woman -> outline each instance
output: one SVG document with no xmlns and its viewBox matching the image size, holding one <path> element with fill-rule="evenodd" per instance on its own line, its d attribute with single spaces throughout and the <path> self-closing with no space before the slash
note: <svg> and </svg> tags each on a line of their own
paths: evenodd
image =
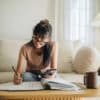
<svg viewBox="0 0 100 100">
<path fill-rule="evenodd" d="M 17 74 L 18 75 L 14 74 L 14 82 L 15 84 L 19 84 L 23 81 L 39 81 L 41 79 L 39 72 L 43 72 L 43 73 L 47 71 L 49 69 L 57 69 L 57 43 L 51 40 L 52 30 L 51 24 L 50 24 L 48 20 L 42 20 L 34 27 L 33 32 L 32 40 L 29 42 L 23 45 L 20 50 L 18 62 L 16 72 L 17 70 Z M 51 78 L 55 76 L 55 73 L 54 73 L 50 75 L 49 74 L 45 74 L 43 77 L 47 78 Z M 23 70 L 22 70 L 25 64 L 25 61 L 27 65 L 26 70 L 27 71 L 23 73 Z"/>
</svg>

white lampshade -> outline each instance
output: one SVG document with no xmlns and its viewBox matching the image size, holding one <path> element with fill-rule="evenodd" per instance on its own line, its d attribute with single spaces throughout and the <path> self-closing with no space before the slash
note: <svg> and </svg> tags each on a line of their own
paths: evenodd
<svg viewBox="0 0 100 100">
<path fill-rule="evenodd" d="M 100 27 L 100 13 L 98 14 L 97 15 L 94 19 L 92 23 L 92 26 L 95 27 Z"/>
</svg>

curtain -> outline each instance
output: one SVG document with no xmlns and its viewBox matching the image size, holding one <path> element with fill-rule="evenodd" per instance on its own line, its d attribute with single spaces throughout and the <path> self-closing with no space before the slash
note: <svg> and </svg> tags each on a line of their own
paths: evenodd
<svg viewBox="0 0 100 100">
<path fill-rule="evenodd" d="M 51 11 L 51 19 L 49 19 L 54 21 L 52 21 L 53 31 L 53 39 L 56 40 L 63 40 L 63 35 L 64 37 L 63 33 L 64 29 L 63 30 L 64 26 L 63 28 L 64 22 L 63 24 L 64 20 L 63 22 L 64 18 L 63 19 L 64 15 L 64 0 L 50 0 L 51 5 L 50 9 L 51 7 L 50 11 L 51 9 L 50 13 Z"/>
<path fill-rule="evenodd" d="M 82 43 L 94 45 L 95 44 L 96 34 L 95 30 L 92 26 L 91 24 L 93 20 L 94 16 L 95 17 L 97 13 L 97 5 L 98 0 L 64 0 L 64 34 L 63 34 L 66 40 L 80 40 Z"/>
<path fill-rule="evenodd" d="M 98 11 L 99 3 L 100 1 L 98 0 L 51 0 L 53 1 L 52 3 L 54 6 L 53 12 L 54 14 L 53 19 L 54 17 L 54 28 L 55 38 L 60 41 L 71 40 L 79 40 L 83 43 L 91 45 L 94 45 L 96 40 L 96 32 L 94 28 L 93 28 L 91 24 L 94 18 L 97 14 L 99 10 Z"/>
</svg>

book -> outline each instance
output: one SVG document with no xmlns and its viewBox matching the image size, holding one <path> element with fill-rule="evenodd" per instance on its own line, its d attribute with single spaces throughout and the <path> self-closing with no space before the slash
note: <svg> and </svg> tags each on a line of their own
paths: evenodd
<svg viewBox="0 0 100 100">
<path fill-rule="evenodd" d="M 43 78 L 43 79 L 40 80 L 42 81 L 36 81 L 24 82 L 20 83 L 22 84 L 16 85 L 12 82 L 4 83 L 0 84 L 0 90 L 16 91 L 19 90 L 78 90 L 83 89 L 81 87 L 71 82 L 69 82 L 59 77 L 54 77 L 56 78 L 47 79 Z"/>
</svg>

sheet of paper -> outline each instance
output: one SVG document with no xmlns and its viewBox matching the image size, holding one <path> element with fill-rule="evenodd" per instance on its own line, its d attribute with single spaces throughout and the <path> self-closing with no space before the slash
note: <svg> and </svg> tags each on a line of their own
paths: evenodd
<svg viewBox="0 0 100 100">
<path fill-rule="evenodd" d="M 13 82 L 8 82 L 10 83 L 4 83 L 0 84 L 0 90 L 39 90 L 43 89 L 43 87 L 41 83 L 42 82 L 24 82 L 18 85 L 13 84 Z"/>
</svg>

